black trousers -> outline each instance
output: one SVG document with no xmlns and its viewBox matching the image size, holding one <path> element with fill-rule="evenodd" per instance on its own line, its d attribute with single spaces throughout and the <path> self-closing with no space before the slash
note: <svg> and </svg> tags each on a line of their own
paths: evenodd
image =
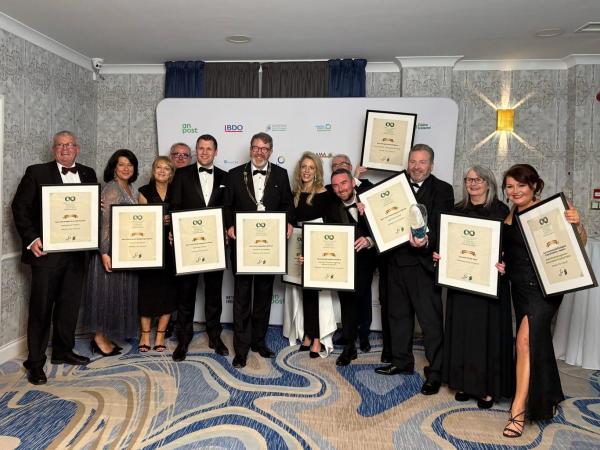
<svg viewBox="0 0 600 450">
<path fill-rule="evenodd" d="M 28 357 L 24 364 L 26 368 L 43 367 L 45 362 L 51 324 L 53 329 L 52 344 L 52 356 L 59 357 L 73 350 L 75 339 L 75 333 L 79 311 L 86 265 L 84 255 L 80 253 L 65 253 L 56 259 L 56 264 L 50 267 L 32 266 L 32 280 L 27 331 Z"/>
<path fill-rule="evenodd" d="M 379 281 L 378 285 L 379 289 L 379 300 L 381 309 L 382 338 L 383 342 L 382 355 L 391 355 L 391 336 L 389 318 L 387 291 L 388 276 L 386 263 L 386 259 L 384 256 L 380 256 L 378 263 Z"/>
<path fill-rule="evenodd" d="M 441 381 L 441 375 L 443 340 L 443 314 L 441 296 L 441 288 L 436 286 L 433 273 L 426 271 L 421 264 L 410 266 L 402 266 L 388 265 L 387 302 L 392 348 L 392 363 L 397 367 L 403 369 L 414 369 L 413 341 L 415 312 L 423 331 L 424 339 L 425 354 L 430 366 L 425 368 L 425 375 L 427 379 Z"/>
<path fill-rule="evenodd" d="M 320 338 L 319 319 L 319 291 L 317 290 L 303 289 L 302 293 L 304 324 L 304 334 L 310 338 Z"/>
<path fill-rule="evenodd" d="M 205 316 L 206 322 L 206 328 L 208 336 L 212 340 L 220 336 L 222 329 L 221 321 L 222 305 L 221 293 L 222 287 L 223 271 L 206 272 L 200 275 L 188 275 L 179 277 L 179 296 L 177 308 L 177 336 L 180 343 L 187 344 L 192 340 L 193 334 L 193 322 L 196 298 L 196 292 L 199 278 L 203 276 L 204 284 Z"/>
<path fill-rule="evenodd" d="M 268 328 L 273 292 L 274 275 L 235 275 L 234 280 L 234 295 L 233 310 L 234 332 L 234 348 L 236 356 L 246 357 L 251 346 L 264 346 L 266 333 Z"/>
</svg>

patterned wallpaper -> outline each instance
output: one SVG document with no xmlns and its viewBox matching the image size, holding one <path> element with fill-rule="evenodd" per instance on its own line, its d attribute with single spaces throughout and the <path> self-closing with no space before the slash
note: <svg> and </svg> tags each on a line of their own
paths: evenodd
<svg viewBox="0 0 600 450">
<path fill-rule="evenodd" d="M 80 161 L 94 167 L 96 158 L 96 86 L 91 77 L 91 72 L 82 68 L 5 31 L 0 29 L 0 95 L 4 96 L 5 105 L 4 148 L 2 189 L 3 193 L 2 272 L 0 307 L 0 347 L 24 335 L 27 311 L 26 307 L 29 294 L 29 270 L 21 266 L 19 257 L 13 255 L 20 250 L 20 242 L 13 225 L 10 203 L 26 166 L 36 163 L 49 161 L 52 157 L 50 149 L 52 135 L 58 130 L 69 129 L 78 135 L 82 150 Z"/>
</svg>

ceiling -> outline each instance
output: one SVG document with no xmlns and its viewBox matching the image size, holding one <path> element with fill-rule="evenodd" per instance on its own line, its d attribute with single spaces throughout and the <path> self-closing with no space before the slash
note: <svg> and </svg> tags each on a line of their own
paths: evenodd
<svg viewBox="0 0 600 450">
<path fill-rule="evenodd" d="M 170 60 L 230 61 L 235 60 L 311 60 L 337 58 L 365 58 L 371 62 L 390 62 L 396 57 L 462 55 L 467 60 L 560 59 L 572 54 L 600 54 L 600 34 L 573 34 L 576 29 L 590 21 L 600 21 L 600 0 L 370 0 L 306 0 L 302 1 L 276 0 L 161 0 L 110 0 L 92 1 L 70 0 L 37 1 L 33 0 L 2 0 L 1 12 L 87 57 L 103 57 L 106 64 L 158 64 Z M 537 38 L 533 33 L 545 28 L 562 28 L 565 34 L 552 38 Z M 241 34 L 252 38 L 248 44 L 232 44 L 225 41 L 226 36 Z"/>
</svg>

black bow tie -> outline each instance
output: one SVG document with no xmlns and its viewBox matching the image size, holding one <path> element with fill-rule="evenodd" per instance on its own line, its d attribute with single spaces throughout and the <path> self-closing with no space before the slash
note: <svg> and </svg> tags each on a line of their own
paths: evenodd
<svg viewBox="0 0 600 450">
<path fill-rule="evenodd" d="M 267 171 L 266 170 L 262 170 L 256 169 L 257 170 L 253 170 L 252 174 L 254 175 L 252 176 L 259 174 L 264 175 L 262 176 L 266 176 Z"/>
<path fill-rule="evenodd" d="M 344 206 L 345 210 L 347 210 L 347 211 L 353 208 L 357 208 L 356 202 L 352 204 L 347 206 Z"/>
<path fill-rule="evenodd" d="M 213 173 L 213 169 L 208 169 L 204 167 L 200 166 L 198 170 L 199 170 L 199 173 L 206 172 L 209 174 L 211 174 Z"/>
<path fill-rule="evenodd" d="M 419 185 L 419 183 L 416 183 L 412 182 L 410 184 L 414 187 L 418 189 L 422 186 Z"/>
<path fill-rule="evenodd" d="M 74 166 L 69 168 L 65 167 L 62 167 L 61 170 L 62 174 L 65 175 L 69 172 L 71 172 L 75 174 L 79 171 L 78 170 L 76 166 Z"/>
</svg>

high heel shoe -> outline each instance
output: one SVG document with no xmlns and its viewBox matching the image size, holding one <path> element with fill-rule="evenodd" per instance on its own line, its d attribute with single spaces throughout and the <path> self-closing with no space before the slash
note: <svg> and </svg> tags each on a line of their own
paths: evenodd
<svg viewBox="0 0 600 450">
<path fill-rule="evenodd" d="M 516 438 L 521 437 L 524 429 L 525 421 L 525 410 L 513 416 L 508 418 L 508 422 L 503 431 L 503 436 L 510 438 Z M 509 428 L 512 424 L 515 428 Z M 517 419 L 522 416 L 522 419 Z"/>
<path fill-rule="evenodd" d="M 138 344 L 138 348 L 139 352 L 143 352 L 143 353 L 147 352 L 151 349 L 150 345 L 144 344 Z M 150 334 L 151 332 L 151 330 L 142 330 L 140 331 L 141 335 Z M 140 339 L 141 341 L 141 336 Z"/>
<path fill-rule="evenodd" d="M 97 353 L 104 357 L 114 356 L 120 354 L 120 351 L 115 348 L 113 348 L 111 352 L 104 352 L 98 345 L 94 338 L 92 338 L 90 342 L 90 349 L 92 354 Z"/>
<path fill-rule="evenodd" d="M 113 341 L 111 341 L 112 344 L 114 349 L 118 351 L 122 351 L 123 349 L 123 347 L 122 347 L 115 342 Z"/>
<path fill-rule="evenodd" d="M 156 344 L 156 342 L 152 350 L 159 352 L 164 352 L 165 349 L 166 351 L 166 346 L 163 344 Z M 161 334 L 165 334 L 166 332 L 166 330 L 157 330 L 156 333 L 157 337 L 159 333 Z"/>
<path fill-rule="evenodd" d="M 298 350 L 300 352 L 309 351 L 310 347 L 312 344 L 312 339 L 311 339 L 309 344 L 307 345 L 301 344 Z"/>
<path fill-rule="evenodd" d="M 310 358 L 317 358 L 321 355 L 320 354 L 319 352 L 313 352 L 312 349 L 309 353 Z M 325 348 L 323 344 L 319 344 L 321 345 L 320 350 L 321 352 L 325 351 Z"/>
</svg>

